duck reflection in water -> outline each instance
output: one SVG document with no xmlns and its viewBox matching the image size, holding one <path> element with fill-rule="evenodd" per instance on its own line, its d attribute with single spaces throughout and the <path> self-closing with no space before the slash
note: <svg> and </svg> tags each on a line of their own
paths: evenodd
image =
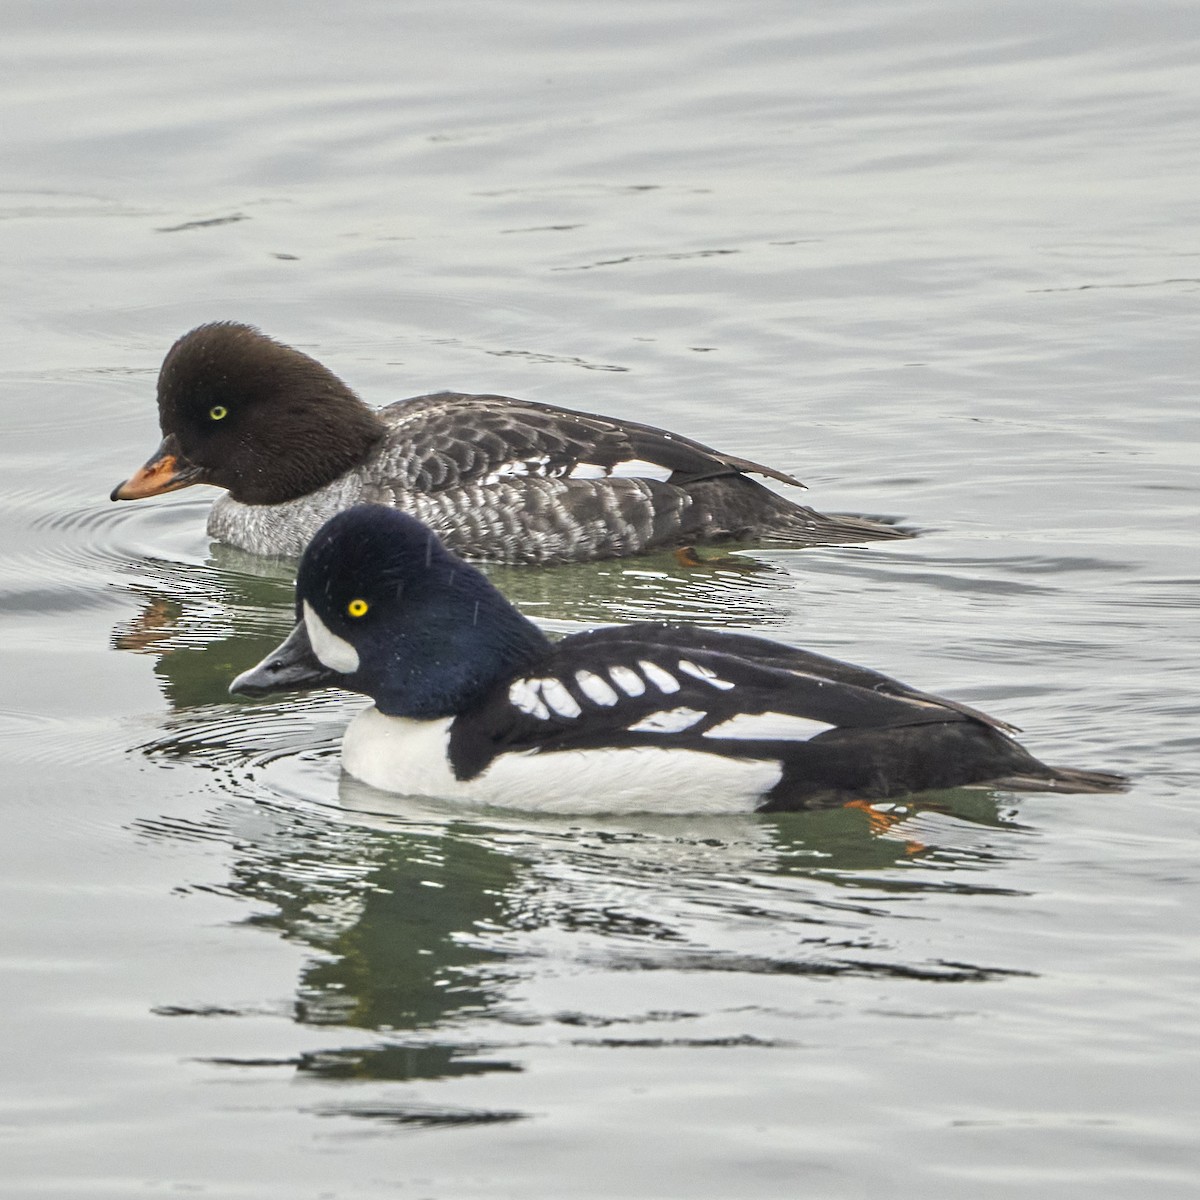
<svg viewBox="0 0 1200 1200">
<path fill-rule="evenodd" d="M 982 829 L 976 849 L 931 852 L 899 837 L 874 837 L 863 814 L 854 810 L 691 821 L 644 818 L 579 826 L 561 818 L 519 823 L 456 820 L 412 803 L 380 815 L 380 795 L 353 784 L 343 800 L 357 820 L 308 806 L 226 799 L 201 822 L 141 820 L 136 831 L 147 837 L 227 843 L 228 881 L 184 886 L 183 890 L 230 895 L 253 909 L 245 924 L 308 948 L 288 1017 L 298 1027 L 324 1030 L 319 1046 L 277 1060 L 216 1054 L 210 1062 L 247 1070 L 287 1067 L 325 1081 L 407 1083 L 522 1071 L 530 1027 L 548 1025 L 581 1044 L 694 1044 L 694 1015 L 684 1001 L 671 1011 L 647 1002 L 636 981 L 646 972 L 815 978 L 853 976 L 973 983 L 1005 977 L 1004 967 L 905 958 L 888 932 L 888 903 L 925 892 L 990 892 L 977 869 L 1012 849 L 1012 836 Z M 406 1091 L 358 1104 L 340 1092 L 327 1111 L 423 1124 L 506 1120 L 525 1115 L 513 1109 L 439 1107 Z M 603 989 L 568 989 L 569 1005 L 546 1013 L 538 988 L 562 974 L 608 980 Z M 239 1006 L 208 996 L 202 1002 L 165 999 L 157 1010 L 167 1017 L 243 1015 Z M 931 870 L 907 879 L 892 867 L 926 858 Z M 977 820 L 1002 822 L 974 793 Z M 966 886 L 958 866 L 976 868 Z"/>
</svg>

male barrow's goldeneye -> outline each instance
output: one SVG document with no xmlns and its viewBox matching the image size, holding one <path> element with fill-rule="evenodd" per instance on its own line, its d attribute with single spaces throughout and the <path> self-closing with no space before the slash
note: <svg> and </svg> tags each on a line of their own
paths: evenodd
<svg viewBox="0 0 1200 1200">
<path fill-rule="evenodd" d="M 226 322 L 201 325 L 178 340 L 164 359 L 157 384 L 162 443 L 148 462 L 112 492 L 112 500 L 137 499 L 204 482 L 228 489 L 209 512 L 208 535 L 256 554 L 298 556 L 325 519 L 357 503 L 372 502 L 402 507 L 430 525 L 463 557 L 484 561 L 541 564 L 596 560 L 720 541 L 768 541 L 791 546 L 848 543 L 911 536 L 889 525 L 855 516 L 828 516 L 791 502 L 746 476 L 749 472 L 801 487 L 790 475 L 653 427 L 499 396 L 444 393 L 416 397 L 374 411 L 324 365 L 246 325 Z"/>
<path fill-rule="evenodd" d="M 583 813 L 629 811 L 708 813 L 797 809 L 853 799 L 879 799 L 919 790 L 977 784 L 1034 790 L 1100 792 L 1120 789 L 1120 776 L 1045 766 L 1006 735 L 1009 726 L 963 705 L 915 690 L 880 674 L 757 637 L 652 623 L 596 629 L 552 643 L 477 570 L 450 553 L 432 531 L 407 514 L 377 506 L 359 506 L 334 517 L 319 531 L 300 562 L 296 587 L 298 623 L 284 644 L 233 682 L 231 691 L 249 695 L 329 684 L 364 693 L 375 702 L 349 725 L 341 752 L 346 772 L 380 789 L 530 810 Z"/>
</svg>

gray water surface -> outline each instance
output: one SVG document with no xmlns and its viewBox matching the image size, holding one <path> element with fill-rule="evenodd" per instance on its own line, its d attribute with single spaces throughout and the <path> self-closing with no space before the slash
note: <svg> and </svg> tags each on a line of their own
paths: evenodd
<svg viewBox="0 0 1200 1200">
<path fill-rule="evenodd" d="M 81 4 L 8 3 L 0 52 L 0 499 L 0 797 L 1 1197 L 653 1197 L 1190 1198 L 1200 1192 L 1197 582 L 1200 8 L 1172 3 L 619 3 Z M 891 516 L 924 531 L 911 543 L 762 554 L 687 572 L 670 558 L 495 577 L 551 630 L 660 615 L 761 632 L 872 666 L 995 712 L 1047 761 L 1130 772 L 1131 792 L 1102 798 L 959 791 L 863 810 L 736 819 L 522 819 L 387 797 L 339 778 L 337 741 L 359 701 L 336 693 L 245 704 L 224 689 L 290 626 L 290 569 L 208 545 L 200 490 L 116 506 L 106 496 L 157 444 L 153 378 L 168 344 L 195 323 L 245 319 L 323 359 L 374 404 L 438 388 L 498 391 L 664 425 L 799 475 L 815 508 Z"/>
</svg>

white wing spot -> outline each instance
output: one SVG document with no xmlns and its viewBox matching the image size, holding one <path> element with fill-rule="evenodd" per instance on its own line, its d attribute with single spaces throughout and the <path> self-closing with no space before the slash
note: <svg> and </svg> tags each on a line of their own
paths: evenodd
<svg viewBox="0 0 1200 1200">
<path fill-rule="evenodd" d="M 581 707 L 559 679 L 548 678 L 540 681 L 542 697 L 552 710 L 561 716 L 568 718 L 578 717 L 581 713 Z"/>
<path fill-rule="evenodd" d="M 628 727 L 628 732 L 667 733 L 677 733 L 686 730 L 705 717 L 706 713 L 685 707 L 661 711 L 649 714 L 637 723 Z"/>
<path fill-rule="evenodd" d="M 644 694 L 646 687 L 645 682 L 637 672 L 627 667 L 618 665 L 608 668 L 608 674 L 617 687 L 628 696 L 635 697 Z"/>
<path fill-rule="evenodd" d="M 351 643 L 330 630 L 306 599 L 302 607 L 304 622 L 310 643 L 314 653 L 320 662 L 329 669 L 344 674 L 352 674 L 358 670 L 360 663 L 358 652 Z"/>
<path fill-rule="evenodd" d="M 830 723 L 791 714 L 766 712 L 762 713 L 740 713 L 706 731 L 704 737 L 728 739 L 807 741 L 833 727 Z"/>
<path fill-rule="evenodd" d="M 729 690 L 734 688 L 734 684 L 721 678 L 709 667 L 681 659 L 678 664 L 679 670 L 700 680 L 720 690 Z"/>
<path fill-rule="evenodd" d="M 584 670 L 576 671 L 575 678 L 581 691 L 591 700 L 595 703 L 602 706 L 611 706 L 616 704 L 619 698 L 618 693 L 601 677 L 591 672 Z"/>
<path fill-rule="evenodd" d="M 571 467 L 567 474 L 567 478 L 579 480 L 584 479 L 594 479 L 605 478 L 608 473 L 605 468 L 596 464 L 584 463 L 578 463 Z"/>
<path fill-rule="evenodd" d="M 670 694 L 680 690 L 680 684 L 671 674 L 656 664 L 646 660 L 639 660 L 638 664 L 648 681 L 654 685 L 659 691 L 665 694 Z"/>
<path fill-rule="evenodd" d="M 541 475 L 549 461 L 549 456 L 544 455 L 533 459 L 507 462 L 499 465 L 494 473 L 498 476 L 520 476 Z"/>
<path fill-rule="evenodd" d="M 483 478 L 482 483 L 486 485 L 496 484 L 501 478 L 524 477 L 532 476 L 542 477 L 547 474 L 545 469 L 549 461 L 549 456 L 542 456 L 529 460 L 511 461 L 498 464 L 493 471 Z"/>
<path fill-rule="evenodd" d="M 522 712 L 541 720 L 549 719 L 550 713 L 539 693 L 540 680 L 518 679 L 510 685 L 508 696 L 511 703 Z"/>
<path fill-rule="evenodd" d="M 568 478 L 577 479 L 591 479 L 611 477 L 624 478 L 654 479 L 664 481 L 671 477 L 672 469 L 647 460 L 632 459 L 622 461 L 607 467 L 596 464 L 584 462 L 575 464 L 568 473 Z"/>
</svg>

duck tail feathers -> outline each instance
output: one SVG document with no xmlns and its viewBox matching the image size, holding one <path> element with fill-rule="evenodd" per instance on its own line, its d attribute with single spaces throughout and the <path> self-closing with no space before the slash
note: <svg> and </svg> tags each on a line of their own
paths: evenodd
<svg viewBox="0 0 1200 1200">
<path fill-rule="evenodd" d="M 847 514 L 823 514 L 812 509 L 796 505 L 788 505 L 788 510 L 775 518 L 763 538 L 764 542 L 795 546 L 832 545 L 873 541 L 908 539 L 915 536 L 915 532 L 887 520 Z"/>
<path fill-rule="evenodd" d="M 1020 791 L 1089 794 L 1109 794 L 1127 791 L 1130 785 L 1129 777 L 1116 773 L 1069 768 L 1047 767 L 1047 776 L 1014 775 L 992 781 L 989 786 Z"/>
</svg>

